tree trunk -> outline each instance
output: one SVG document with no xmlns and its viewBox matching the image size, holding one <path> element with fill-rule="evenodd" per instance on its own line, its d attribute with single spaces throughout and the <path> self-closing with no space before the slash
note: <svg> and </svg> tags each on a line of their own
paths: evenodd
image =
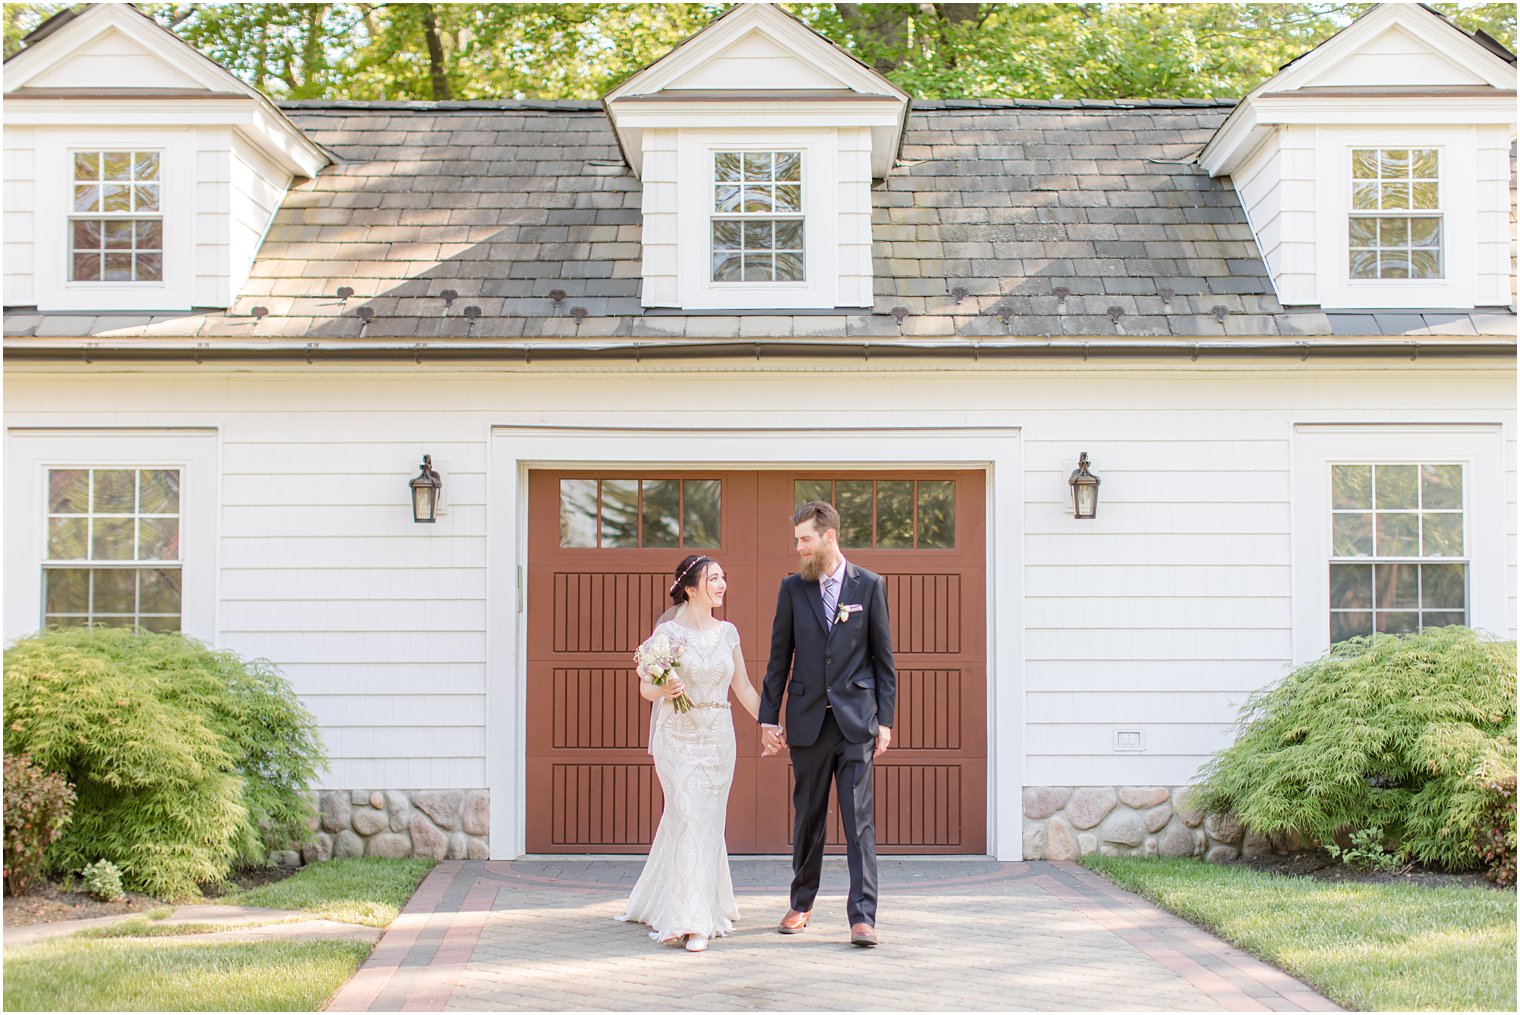
<svg viewBox="0 0 1520 1015">
<path fill-rule="evenodd" d="M 434 4 L 420 4 L 428 54 L 432 97 L 435 101 L 451 99 L 452 97 L 445 70 L 443 49 L 436 21 Z"/>
</svg>

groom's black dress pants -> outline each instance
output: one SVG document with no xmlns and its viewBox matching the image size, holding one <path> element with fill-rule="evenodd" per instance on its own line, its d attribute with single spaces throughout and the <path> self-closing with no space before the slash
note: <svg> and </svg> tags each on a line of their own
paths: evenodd
<svg viewBox="0 0 1520 1015">
<path fill-rule="evenodd" d="M 858 744 L 846 741 L 831 712 L 827 711 L 817 740 L 809 746 L 791 746 L 790 753 L 794 774 L 794 877 L 791 887 L 791 909 L 800 912 L 812 911 L 819 887 L 827 832 L 827 806 L 831 781 L 837 784 L 837 800 L 846 841 L 850 886 L 847 911 L 850 924 L 876 923 L 877 873 L 873 788 L 874 738 Z"/>
</svg>

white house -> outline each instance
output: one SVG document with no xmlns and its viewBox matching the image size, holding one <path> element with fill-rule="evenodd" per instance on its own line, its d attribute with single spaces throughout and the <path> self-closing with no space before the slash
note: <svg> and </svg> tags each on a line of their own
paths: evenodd
<svg viewBox="0 0 1520 1015">
<path fill-rule="evenodd" d="M 270 102 L 127 5 L 98 4 L 50 20 L 5 67 L 5 638 L 92 619 L 176 630 L 279 664 L 319 719 L 329 753 L 318 852 L 482 856 L 641 850 L 659 810 L 628 654 L 659 612 L 666 575 L 691 547 L 721 558 L 752 674 L 762 671 L 775 586 L 793 565 L 787 517 L 797 500 L 826 494 L 842 508 L 847 555 L 887 577 L 901 677 L 897 741 L 877 775 L 882 851 L 1064 857 L 1096 849 L 1174 854 L 1264 847 L 1172 796 L 1222 744 L 1245 697 L 1347 635 L 1458 622 L 1515 637 L 1515 56 L 1418 5 L 1381 5 L 1240 101 L 916 101 L 773 6 L 740 5 L 601 102 Z M 728 840 L 735 853 L 788 850 L 788 772 L 743 724 Z M 410 485 L 427 454 L 443 485 L 435 522 L 414 522 Z M 1075 518 L 1070 477 L 1084 452 L 1101 483 L 1095 518 Z"/>
</svg>

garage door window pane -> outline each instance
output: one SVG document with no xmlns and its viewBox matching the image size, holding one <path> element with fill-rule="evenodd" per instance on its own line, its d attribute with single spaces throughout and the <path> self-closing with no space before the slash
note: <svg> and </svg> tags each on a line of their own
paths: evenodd
<svg viewBox="0 0 1520 1015">
<path fill-rule="evenodd" d="M 642 480 L 642 546 L 649 548 L 674 548 L 680 545 L 681 508 L 680 503 L 681 490 L 679 481 L 674 479 Z"/>
<path fill-rule="evenodd" d="M 715 480 L 684 480 L 683 485 L 683 543 L 686 548 L 714 549 L 720 545 L 721 493 L 721 481 Z"/>
<path fill-rule="evenodd" d="M 560 483 L 560 547 L 595 547 L 597 543 L 597 523 L 598 483 L 593 479 L 562 479 Z"/>
<path fill-rule="evenodd" d="M 639 514 L 638 510 L 639 480 L 617 479 L 601 481 L 601 546 L 605 548 L 636 548 L 639 544 Z"/>
<path fill-rule="evenodd" d="M 800 508 L 805 503 L 817 500 L 833 503 L 833 483 L 829 480 L 796 480 L 794 484 L 794 508 Z"/>
<path fill-rule="evenodd" d="M 955 485 L 953 481 L 919 481 L 917 485 L 917 546 L 921 549 L 949 549 L 955 546 Z"/>
<path fill-rule="evenodd" d="M 560 546 L 566 548 L 674 549 L 681 546 L 714 549 L 720 545 L 721 481 L 716 479 L 687 480 L 653 477 L 641 479 L 617 478 L 599 479 L 591 478 L 561 479 L 559 488 Z"/>
<path fill-rule="evenodd" d="M 908 549 L 913 548 L 914 522 L 913 481 L 878 481 L 876 495 L 877 534 L 876 547 L 886 549 Z"/>
<path fill-rule="evenodd" d="M 846 548 L 870 548 L 872 543 L 874 504 L 874 484 L 869 480 L 841 480 L 836 483 L 836 497 L 835 506 L 841 517 L 840 545 Z"/>
<path fill-rule="evenodd" d="M 799 507 L 808 501 L 820 500 L 832 502 L 841 515 L 840 544 L 846 548 L 908 549 L 952 549 L 955 544 L 955 480 L 870 479 L 840 479 L 835 480 L 803 479 L 794 481 L 794 506 Z"/>
</svg>

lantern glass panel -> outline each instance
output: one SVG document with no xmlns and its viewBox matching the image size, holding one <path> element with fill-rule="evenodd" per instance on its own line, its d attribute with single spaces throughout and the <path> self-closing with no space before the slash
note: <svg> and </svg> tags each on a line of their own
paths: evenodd
<svg viewBox="0 0 1520 1015">
<path fill-rule="evenodd" d="M 1095 518 L 1097 498 L 1097 484 L 1079 482 L 1074 486 L 1075 498 L 1076 518 Z"/>
</svg>

